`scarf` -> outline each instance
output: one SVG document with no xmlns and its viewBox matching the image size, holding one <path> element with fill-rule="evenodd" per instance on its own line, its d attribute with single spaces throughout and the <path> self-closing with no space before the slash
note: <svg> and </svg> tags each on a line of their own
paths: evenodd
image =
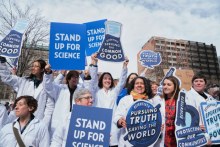
<svg viewBox="0 0 220 147">
<path fill-rule="evenodd" d="M 42 81 L 43 80 L 39 80 L 35 77 L 32 78 L 32 79 L 34 83 L 35 88 L 37 88 L 40 84 Z"/>
<path fill-rule="evenodd" d="M 140 94 L 136 92 L 133 91 L 133 89 L 130 93 L 130 95 L 134 96 L 133 97 L 134 102 L 135 101 L 141 99 L 147 100 L 146 99 L 149 97 L 145 95 L 147 94 L 146 93 L 142 94 Z"/>
</svg>

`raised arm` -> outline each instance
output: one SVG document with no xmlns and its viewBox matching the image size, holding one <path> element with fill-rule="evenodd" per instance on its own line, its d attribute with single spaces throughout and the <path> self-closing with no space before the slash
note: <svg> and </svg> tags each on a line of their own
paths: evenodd
<svg viewBox="0 0 220 147">
<path fill-rule="evenodd" d="M 129 62 L 130 61 L 126 58 L 123 64 L 123 66 L 120 78 L 119 77 L 119 81 L 116 87 L 115 86 L 115 91 L 118 96 L 119 94 L 123 88 L 126 82 L 128 69 L 127 66 Z"/>
<path fill-rule="evenodd" d="M 90 86 L 88 88 L 91 92 L 94 98 L 95 98 L 95 94 L 98 89 L 98 68 L 97 64 L 98 60 L 97 57 L 97 53 L 96 53 L 92 55 L 91 56 L 91 63 L 89 69 L 90 77 L 91 75 Z"/>
<path fill-rule="evenodd" d="M 60 86 L 57 84 L 53 82 L 53 78 L 52 71 L 50 67 L 51 67 L 48 63 L 45 67 L 45 72 L 43 80 L 43 83 L 44 89 L 49 96 L 54 99 L 55 103 L 59 95 L 60 91 Z"/>
</svg>

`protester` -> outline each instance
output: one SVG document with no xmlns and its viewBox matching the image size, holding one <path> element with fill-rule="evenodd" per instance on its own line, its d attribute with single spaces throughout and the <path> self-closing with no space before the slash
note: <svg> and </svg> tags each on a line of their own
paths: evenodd
<svg viewBox="0 0 220 147">
<path fill-rule="evenodd" d="M 153 97 L 157 95 L 157 92 L 159 85 L 156 81 L 151 81 L 151 88 L 153 96 Z"/>
<path fill-rule="evenodd" d="M 9 74 L 11 73 L 9 69 L 7 67 L 5 63 L 0 63 L 0 76 L 2 81 L 7 84 L 11 86 L 17 93 L 17 97 L 19 97 L 23 95 L 29 95 L 34 97 L 38 102 L 38 106 L 39 106 L 36 112 L 34 113 L 35 117 L 39 119 L 44 121 L 47 125 L 49 125 L 54 106 L 53 99 L 49 97 L 43 89 L 43 83 L 42 85 L 44 70 L 44 66 L 45 68 L 46 63 L 44 60 L 40 59 L 39 60 L 35 60 L 32 64 L 31 69 L 31 74 L 27 77 L 19 77 L 15 75 Z M 10 122 L 16 118 L 14 114 L 15 113 L 10 113 L 9 118 L 10 118 Z"/>
<path fill-rule="evenodd" d="M 96 57 L 97 57 L 97 54 L 93 54 L 91 57 L 92 61 L 92 63 L 90 66 L 91 81 L 91 90 L 93 94 L 93 97 L 95 97 L 94 104 L 94 106 L 104 108 L 113 109 L 113 115 L 116 108 L 116 101 L 119 94 L 123 88 L 126 80 L 127 74 L 127 70 L 128 60 L 124 60 L 121 76 L 119 79 L 119 81 L 116 87 L 114 87 L 114 84 L 112 76 L 109 72 L 103 72 L 100 78 L 98 78 L 98 68 L 97 64 L 98 60 Z M 116 125 L 112 123 L 111 132 L 110 146 L 117 146 L 118 144 L 118 131 L 119 131 Z"/>
<path fill-rule="evenodd" d="M 165 78 L 163 84 L 163 97 L 165 100 L 165 130 L 164 145 L 167 147 L 172 147 L 177 146 L 177 144 L 175 134 L 175 124 L 176 112 L 176 108 L 178 96 L 180 90 L 179 83 L 177 78 L 173 76 L 171 76 Z"/>
<path fill-rule="evenodd" d="M 207 85 L 207 88 L 206 89 L 209 95 L 210 95 L 217 100 L 220 100 L 220 90 L 219 85 L 215 84 L 211 84 Z"/>
<path fill-rule="evenodd" d="M 152 92 L 150 86 L 150 81 L 143 77 L 138 76 L 132 80 L 128 88 L 128 95 L 121 99 L 117 108 L 115 112 L 113 120 L 116 125 L 117 123 L 118 128 L 122 128 L 120 130 L 120 135 L 119 142 L 118 147 L 125 146 L 127 147 L 132 145 L 127 142 L 129 141 L 124 141 L 124 136 L 126 132 L 126 115 L 129 109 L 135 101 L 140 100 L 147 100 L 151 98 L 152 96 Z"/>
<path fill-rule="evenodd" d="M 58 128 L 54 133 L 52 138 L 51 147 L 64 147 L 66 146 L 66 142 L 68 133 L 70 120 L 71 116 L 71 114 L 69 111 L 68 116 L 63 123 L 65 125 L 58 126 Z M 73 99 L 74 100 L 76 105 L 88 106 L 92 106 L 93 102 L 92 96 L 89 90 L 84 88 L 83 88 L 76 90 L 74 94 Z M 73 111 L 72 113 L 74 113 Z"/>
<path fill-rule="evenodd" d="M 47 94 L 54 99 L 55 105 L 54 111 L 52 117 L 50 134 L 51 132 L 51 136 L 55 130 L 58 127 L 56 126 L 62 125 L 62 122 L 67 114 L 72 111 L 72 104 L 74 104 L 73 96 L 75 91 L 75 90 L 79 88 L 77 84 L 79 83 L 79 73 L 76 71 L 72 70 L 67 73 L 66 78 L 66 84 L 64 84 L 58 83 L 53 81 L 53 78 L 52 71 L 49 64 L 45 66 L 45 73 L 43 82 L 44 84 L 44 88 Z"/>
<path fill-rule="evenodd" d="M 127 89 L 129 85 L 134 78 L 138 76 L 138 74 L 136 73 L 133 73 L 129 74 L 129 75 L 126 80 L 125 86 L 124 87 L 118 96 L 116 104 L 118 105 L 121 99 L 122 98 L 127 95 Z"/>
<path fill-rule="evenodd" d="M 15 101 L 15 113 L 18 118 L 18 119 L 13 122 L 6 125 L 1 129 L 0 134 L 0 146 L 3 147 L 15 147 L 19 145 L 21 147 L 25 146 L 30 147 L 28 146 L 44 147 L 48 147 L 49 145 L 49 134 L 47 125 L 46 125 L 41 121 L 36 118 L 35 117 L 33 113 L 37 110 L 38 104 L 37 105 L 37 100 L 35 99 L 31 96 L 19 96 Z M 17 138 L 21 138 L 21 141 L 17 141 L 20 140 Z"/>
<path fill-rule="evenodd" d="M 201 102 L 206 102 L 206 100 L 210 95 L 205 92 L 206 84 L 207 82 L 205 76 L 200 73 L 198 73 L 194 75 L 191 81 L 192 82 L 192 86 L 190 90 L 187 93 L 186 99 L 186 103 L 191 105 L 195 107 L 198 111 L 199 113 L 200 111 L 200 106 Z M 202 119 L 200 114 L 200 123 L 198 124 L 203 125 Z"/>
</svg>

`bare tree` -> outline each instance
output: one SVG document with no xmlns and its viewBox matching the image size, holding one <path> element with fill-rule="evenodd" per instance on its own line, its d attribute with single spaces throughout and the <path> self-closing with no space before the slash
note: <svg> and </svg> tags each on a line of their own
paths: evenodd
<svg viewBox="0 0 220 147">
<path fill-rule="evenodd" d="M 6 36 L 9 31 L 13 28 L 16 23 L 18 19 L 23 18 L 27 19 L 29 21 L 29 25 L 24 35 L 25 39 L 24 39 L 20 57 L 19 58 L 19 62 L 17 70 L 17 75 L 22 76 L 27 69 L 29 68 L 31 61 L 32 61 L 37 58 L 41 58 L 39 57 L 33 57 L 32 54 L 33 50 L 37 45 L 42 44 L 46 42 L 48 42 L 49 30 L 49 24 L 45 19 L 40 13 L 40 10 L 35 10 L 31 8 L 34 8 L 30 5 L 28 5 L 24 6 L 24 8 L 18 5 L 16 0 L 1 0 L 0 5 L 0 34 L 2 37 Z"/>
</svg>

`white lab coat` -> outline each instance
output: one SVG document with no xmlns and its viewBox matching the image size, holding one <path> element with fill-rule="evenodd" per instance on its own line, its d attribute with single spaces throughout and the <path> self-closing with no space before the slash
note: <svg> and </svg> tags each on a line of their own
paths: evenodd
<svg viewBox="0 0 220 147">
<path fill-rule="evenodd" d="M 35 113 L 34 112 L 35 117 L 39 119 L 44 121 L 46 125 L 49 125 L 51 118 L 52 113 L 54 108 L 54 103 L 52 98 L 48 96 L 43 88 L 43 84 L 41 82 L 40 85 L 36 88 L 35 89 L 34 82 L 29 80 L 24 77 L 19 77 L 15 75 L 11 75 L 9 70 L 8 69 L 5 64 L 1 64 L 0 62 L 0 75 L 2 82 L 3 82 L 11 86 L 17 93 L 17 97 L 23 96 L 26 95 L 33 96 L 38 102 L 38 107 Z M 10 113 L 10 118 L 14 118 L 12 120 L 16 119 L 16 117 L 14 113 Z"/>
<path fill-rule="evenodd" d="M 191 88 L 186 94 L 186 103 L 187 105 L 191 105 L 195 107 L 198 111 L 200 116 L 200 125 L 203 125 L 202 118 L 200 110 L 200 103 L 202 102 L 206 102 L 206 99 L 202 97 L 199 93 L 194 90 L 195 89 L 191 87 Z M 209 97 L 210 95 L 206 93 L 204 94 L 207 95 Z"/>
<path fill-rule="evenodd" d="M 89 70 L 91 77 L 92 78 L 90 82 L 91 82 L 91 87 L 90 91 L 91 91 L 94 98 L 94 106 L 96 107 L 112 109 L 113 111 L 113 113 L 112 118 L 114 115 L 114 113 L 117 106 L 116 103 L 117 98 L 124 86 L 127 78 L 127 67 L 125 68 L 123 67 L 119 81 L 116 87 L 110 89 L 106 92 L 103 87 L 101 90 L 98 86 L 98 75 L 97 77 L 98 68 L 96 67 L 90 67 Z M 111 129 L 111 133 L 110 146 L 113 145 L 117 145 L 118 143 L 119 135 L 119 131 L 120 131 L 115 123 L 114 124 L 112 119 Z"/>
<path fill-rule="evenodd" d="M 69 89 L 67 84 L 58 84 L 54 82 L 53 83 L 53 79 L 52 74 L 45 74 L 44 77 L 43 81 L 44 87 L 48 95 L 54 99 L 55 105 L 54 111 L 52 115 L 50 135 L 52 136 L 55 130 L 58 126 L 61 126 L 63 121 L 65 120 L 66 116 L 70 111 L 70 94 Z M 74 98 L 72 101 L 72 104 L 74 104 Z M 78 85 L 77 87 L 76 91 L 78 89 Z"/>
<path fill-rule="evenodd" d="M 151 99 L 150 100 L 153 104 L 155 106 L 159 104 L 161 105 L 160 110 L 162 118 L 162 124 L 164 124 L 164 126 L 165 126 L 165 99 L 160 97 L 161 96 L 157 95 L 155 96 Z M 164 145 L 165 129 L 165 127 L 164 128 L 162 133 L 161 135 L 158 139 L 154 145 L 154 147 L 163 147 Z"/>
<path fill-rule="evenodd" d="M 46 124 L 41 121 L 35 118 L 28 124 L 28 125 L 22 134 L 18 131 L 25 145 L 25 146 L 30 147 L 28 146 L 41 147 L 48 147 L 49 145 L 49 134 Z M 13 127 L 13 123 L 8 123 L 10 124 L 5 125 L 0 132 L 0 147 L 19 147 L 19 145 L 17 143 L 17 141 L 13 132 Z M 20 126 L 18 121 L 15 122 L 14 127 L 20 130 Z"/>
<path fill-rule="evenodd" d="M 66 142 L 69 128 L 70 121 L 71 117 L 71 113 L 70 112 L 67 116 L 66 121 L 63 121 L 63 124 L 60 126 L 58 126 L 53 135 L 52 138 L 50 147 L 64 147 L 66 146 Z"/>
<path fill-rule="evenodd" d="M 2 127 L 6 124 L 8 115 L 7 112 L 7 111 L 4 105 L 2 104 L 0 104 L 0 131 Z"/>
</svg>

